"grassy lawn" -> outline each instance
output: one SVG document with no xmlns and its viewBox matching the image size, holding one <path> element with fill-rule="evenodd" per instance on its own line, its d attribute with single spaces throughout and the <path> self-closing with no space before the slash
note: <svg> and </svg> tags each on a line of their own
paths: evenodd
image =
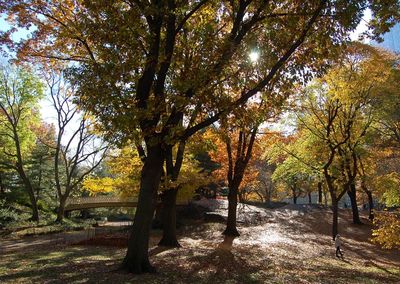
<svg viewBox="0 0 400 284">
<path fill-rule="evenodd" d="M 268 255 L 268 253 L 253 248 L 252 252 L 244 248 L 228 251 L 220 249 L 192 248 L 177 249 L 166 251 L 153 255 L 154 264 L 159 266 L 158 274 L 137 276 L 121 273 L 116 270 L 126 250 L 107 247 L 83 246 L 71 246 L 67 247 L 60 247 L 55 251 L 51 249 L 10 254 L 3 256 L 0 261 L 0 283 L 138 283 L 201 283 L 323 283 L 400 283 L 400 269 L 395 267 L 384 268 L 376 265 L 365 265 L 361 262 L 338 260 L 332 257 L 325 256 L 299 261 L 295 259 L 283 259 Z"/>
<path fill-rule="evenodd" d="M 347 283 L 400 283 L 400 261 L 398 252 L 383 250 L 368 241 L 369 225 L 357 226 L 349 226 L 342 233 L 344 241 L 344 260 L 336 259 L 329 234 L 325 232 L 325 227 L 314 222 L 329 217 L 329 213 L 317 213 L 289 218 L 283 214 L 265 223 L 248 227 L 240 227 L 241 236 L 233 241 L 233 247 L 220 246 L 223 240 L 221 233 L 224 227 L 222 224 L 200 224 L 180 231 L 182 248 L 168 250 L 154 246 L 161 235 L 159 231 L 154 231 L 150 246 L 151 261 L 158 269 L 157 273 L 137 276 L 116 271 L 124 255 L 126 249 L 104 246 L 63 246 L 49 247 L 38 250 L 32 249 L 27 252 L 20 250 L 4 254 L 0 259 L 0 283 Z"/>
</svg>

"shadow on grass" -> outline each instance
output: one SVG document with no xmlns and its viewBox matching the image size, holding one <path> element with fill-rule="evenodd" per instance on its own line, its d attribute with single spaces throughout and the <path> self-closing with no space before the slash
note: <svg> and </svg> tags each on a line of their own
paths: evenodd
<svg viewBox="0 0 400 284">
<path fill-rule="evenodd" d="M 150 257 L 155 256 L 163 252 L 175 249 L 176 248 L 162 246 L 158 246 L 153 248 L 149 251 L 149 255 Z"/>
<path fill-rule="evenodd" d="M 115 258 L 120 255 L 115 255 L 115 249 L 109 250 L 102 248 L 89 250 L 84 248 L 68 247 L 68 248 L 56 251 L 43 250 L 26 254 L 22 253 L 11 255 L 0 261 L 0 266 L 4 267 L 0 274 L 0 283 L 68 283 L 83 282 L 87 283 L 90 279 L 90 283 L 105 282 L 113 283 L 113 277 L 110 272 L 115 269 L 116 262 Z"/>
<path fill-rule="evenodd" d="M 351 283 L 399 283 L 400 278 L 394 274 L 387 271 L 389 273 L 384 274 L 380 274 L 374 269 L 370 271 L 361 271 L 360 269 L 354 268 L 350 262 L 345 262 L 349 264 L 349 268 L 325 264 L 314 268 L 317 273 L 318 278 L 324 280 L 324 283 L 346 283 L 342 281 L 347 281 Z"/>
</svg>

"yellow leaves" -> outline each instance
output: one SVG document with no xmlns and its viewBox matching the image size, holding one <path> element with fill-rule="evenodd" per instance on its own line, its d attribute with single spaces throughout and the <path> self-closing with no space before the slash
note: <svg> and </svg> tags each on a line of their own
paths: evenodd
<svg viewBox="0 0 400 284">
<path fill-rule="evenodd" d="M 373 238 L 372 240 L 376 243 L 381 244 L 385 248 L 396 248 L 400 249 L 400 210 L 390 212 L 384 212 L 376 214 L 374 221 L 374 223 L 378 228 L 373 230 Z"/>
<path fill-rule="evenodd" d="M 210 178 L 206 172 L 202 172 L 202 169 L 199 167 L 198 162 L 189 155 L 186 155 L 184 158 L 180 173 L 176 181 L 169 180 L 168 177 L 164 177 L 163 181 L 160 186 L 160 190 L 167 190 L 171 188 L 179 188 L 177 198 L 178 201 L 185 202 L 192 199 L 195 193 L 195 190 L 202 186 L 206 185 L 210 182 Z"/>
<path fill-rule="evenodd" d="M 94 177 L 90 177 L 86 179 L 85 179 L 82 185 L 85 190 L 89 191 L 91 195 L 95 195 L 99 193 L 106 193 L 113 192 L 115 188 L 115 180 L 111 178 L 107 177 L 102 178 Z"/>
<path fill-rule="evenodd" d="M 379 176 L 374 180 L 374 185 L 378 193 L 380 193 L 382 201 L 388 206 L 390 207 L 395 206 L 399 206 L 400 204 L 400 174 L 395 172 L 393 172 L 388 174 Z"/>
<path fill-rule="evenodd" d="M 115 193 L 124 196 L 129 196 L 136 195 L 139 189 L 140 177 L 142 163 L 136 149 L 129 146 L 126 146 L 121 149 L 114 150 L 111 154 L 105 161 L 107 167 L 112 177 L 89 177 L 84 180 L 83 184 L 83 188 L 88 191 L 93 195 L 105 193 Z"/>
</svg>

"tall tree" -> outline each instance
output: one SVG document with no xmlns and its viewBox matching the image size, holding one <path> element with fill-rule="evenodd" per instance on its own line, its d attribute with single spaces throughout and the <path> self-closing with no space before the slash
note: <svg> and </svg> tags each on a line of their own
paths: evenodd
<svg viewBox="0 0 400 284">
<path fill-rule="evenodd" d="M 56 222 L 63 222 L 66 202 L 71 193 L 81 184 L 85 177 L 94 171 L 101 163 L 107 150 L 107 146 L 95 134 L 91 120 L 87 113 L 80 113 L 78 107 L 73 102 L 75 93 L 73 87 L 65 83 L 62 76 L 53 73 L 47 80 L 50 92 L 52 102 L 57 118 L 55 143 L 54 144 L 54 178 L 59 200 Z"/>
<path fill-rule="evenodd" d="M 32 221 L 39 221 L 39 214 L 37 206 L 37 200 L 31 178 L 29 176 L 27 166 L 31 150 L 35 142 L 35 135 L 33 131 L 34 125 L 38 123 L 40 119 L 38 109 L 38 101 L 43 97 L 42 89 L 42 85 L 36 77 L 28 70 L 12 67 L 1 67 L 0 73 L 0 145 L 2 145 L 0 161 L 2 165 L 17 172 L 22 182 L 29 197 L 32 208 Z"/>
<path fill-rule="evenodd" d="M 226 229 L 223 233 L 224 235 L 229 236 L 236 237 L 240 235 L 236 227 L 236 221 L 238 197 L 240 193 L 242 182 L 244 180 L 248 183 L 255 180 L 257 173 L 248 169 L 248 165 L 251 159 L 254 145 L 256 140 L 258 125 L 252 127 L 246 128 L 233 129 L 226 126 L 219 129 L 221 142 L 217 144 L 217 150 L 212 156 L 222 167 L 214 173 L 221 175 L 223 174 L 223 180 L 226 180 L 229 189 L 228 196 L 228 216 Z"/>
<path fill-rule="evenodd" d="M 359 172 L 359 164 L 358 157 L 365 142 L 366 134 L 370 130 L 374 111 L 373 104 L 374 98 L 380 95 L 381 90 L 387 83 L 391 76 L 393 69 L 393 61 L 384 54 L 365 46 L 354 45 L 348 50 L 339 66 L 329 71 L 319 83 L 315 84 L 306 91 L 306 96 L 303 103 L 302 114 L 298 116 L 302 128 L 305 141 L 323 153 L 320 160 L 319 164 L 314 162 L 314 166 L 322 170 L 331 198 L 334 218 L 332 234 L 333 238 L 337 233 L 337 203 L 342 195 L 347 192 L 351 199 L 354 223 L 360 223 L 356 200 L 356 179 Z M 308 151 L 314 152 L 308 147 Z"/>
<path fill-rule="evenodd" d="M 37 202 L 42 201 L 42 203 L 52 207 L 52 202 L 51 202 L 54 196 L 54 169 L 53 164 L 54 150 L 50 145 L 54 145 L 55 131 L 54 125 L 41 121 L 37 126 L 32 129 L 35 134 L 35 144 L 32 149 L 30 159 L 26 162 L 29 169 L 28 174 L 32 182 L 36 194 Z"/>
</svg>

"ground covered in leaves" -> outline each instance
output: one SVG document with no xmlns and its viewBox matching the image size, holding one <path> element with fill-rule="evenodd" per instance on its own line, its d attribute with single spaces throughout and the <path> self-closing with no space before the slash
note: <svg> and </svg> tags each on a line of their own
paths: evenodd
<svg viewBox="0 0 400 284">
<path fill-rule="evenodd" d="M 150 252 L 152 262 L 158 269 L 157 273 L 137 276 L 116 271 L 126 251 L 119 243 L 117 247 L 101 246 L 97 243 L 76 245 L 58 245 L 25 249 L 21 247 L 11 251 L 3 251 L 0 261 L 0 283 L 400 283 L 400 252 L 393 250 L 383 250 L 369 241 L 371 225 L 363 217 L 364 225 L 352 225 L 350 211 L 343 210 L 340 215 L 341 234 L 344 244 L 344 260 L 337 259 L 330 234 L 331 213 L 328 209 L 296 208 L 288 206 L 278 209 L 269 209 L 258 224 L 238 226 L 242 236 L 233 240 L 225 240 L 221 234 L 224 228 L 224 224 L 196 222 L 180 229 L 180 241 L 182 249 L 167 249 L 155 246 L 160 237 L 160 231 L 153 231 Z"/>
</svg>

